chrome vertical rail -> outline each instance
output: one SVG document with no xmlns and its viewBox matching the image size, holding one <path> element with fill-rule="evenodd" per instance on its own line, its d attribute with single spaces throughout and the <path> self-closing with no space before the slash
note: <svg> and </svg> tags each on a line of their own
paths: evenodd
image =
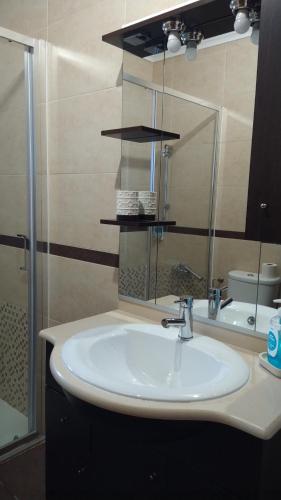
<svg viewBox="0 0 281 500">
<path fill-rule="evenodd" d="M 151 148 L 150 169 L 150 191 L 155 191 L 155 176 L 156 154 L 156 144 L 153 140 L 153 142 L 151 142 Z M 152 90 L 152 113 L 151 126 L 152 128 L 156 128 L 157 122 L 157 92 L 154 90 Z"/>
<path fill-rule="evenodd" d="M 211 183 L 210 191 L 211 193 L 209 205 L 208 228 L 208 254 L 207 273 L 206 296 L 208 296 L 208 292 L 209 288 L 212 288 L 213 264 L 215 227 L 215 209 L 217 190 L 217 174 L 218 164 L 217 166 L 220 150 L 220 142 L 222 123 L 222 108 L 216 111 L 215 135 L 214 139 L 212 168 Z"/>
<path fill-rule="evenodd" d="M 37 339 L 36 304 L 36 290 L 37 286 L 36 267 L 36 244 L 37 240 L 36 235 L 36 191 L 35 168 L 35 149 L 34 126 L 34 102 L 33 73 L 33 57 L 34 51 L 32 47 L 26 46 L 24 55 L 25 69 L 26 109 L 27 139 L 27 175 L 28 197 L 28 216 L 29 226 L 28 230 L 29 244 L 29 250 L 28 267 L 29 273 L 28 277 L 29 281 L 28 292 L 28 306 L 29 312 L 28 316 L 29 328 L 29 354 L 28 377 L 28 420 L 29 432 L 33 432 L 36 428 L 36 361 Z"/>
<path fill-rule="evenodd" d="M 167 212 L 169 208 L 169 190 L 168 186 L 169 178 L 169 159 L 171 155 L 172 148 L 166 144 L 162 150 L 161 153 L 164 160 L 164 164 L 163 183 L 163 199 L 162 216 L 163 220 L 166 220 Z"/>
<path fill-rule="evenodd" d="M 146 275 L 145 298 L 146 301 L 150 300 L 150 293 L 151 271 L 151 256 L 152 234 L 153 228 L 149 227 L 147 229 L 147 239 L 146 243 L 147 263 Z M 149 187 L 150 191 L 155 191 L 155 181 L 156 159 L 156 146 L 155 142 L 151 142 L 150 163 L 150 176 Z M 152 101 L 151 124 L 151 128 L 156 128 L 157 122 L 157 90 L 152 90 Z"/>
</svg>

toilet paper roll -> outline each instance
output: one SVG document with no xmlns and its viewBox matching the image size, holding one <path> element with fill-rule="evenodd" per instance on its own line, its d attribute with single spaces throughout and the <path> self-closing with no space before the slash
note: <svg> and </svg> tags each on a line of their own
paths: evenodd
<svg viewBox="0 0 281 500">
<path fill-rule="evenodd" d="M 277 264 L 275 263 L 262 263 L 262 275 L 267 278 L 275 278 L 277 275 Z"/>
</svg>

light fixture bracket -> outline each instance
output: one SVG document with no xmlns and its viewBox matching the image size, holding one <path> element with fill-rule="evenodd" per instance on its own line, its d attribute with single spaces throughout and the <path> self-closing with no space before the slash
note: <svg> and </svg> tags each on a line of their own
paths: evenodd
<svg viewBox="0 0 281 500">
<path fill-rule="evenodd" d="M 249 2 L 250 4 L 251 0 L 231 0 L 230 4 L 230 8 L 232 11 L 233 15 L 236 15 L 237 11 L 241 9 L 245 9 L 250 10 Z"/>
<path fill-rule="evenodd" d="M 198 45 L 200 44 L 204 37 L 202 31 L 198 29 L 194 28 L 196 29 L 191 29 L 183 32 L 181 35 L 181 41 L 183 45 L 187 45 L 187 43 L 191 41 L 196 43 Z"/>
<path fill-rule="evenodd" d="M 249 19 L 252 27 L 253 26 L 260 22 L 260 7 L 256 7 L 255 9 L 251 9 L 249 13 Z"/>
<path fill-rule="evenodd" d="M 171 20 L 167 21 L 162 24 L 162 29 L 165 35 L 168 36 L 171 31 L 176 31 L 181 35 L 185 28 L 185 24 L 179 19 L 175 20 Z"/>
<path fill-rule="evenodd" d="M 249 13 L 249 17 L 255 15 L 255 14 L 260 15 L 261 4 L 261 0 L 231 0 L 230 3 L 230 9 L 235 17 L 238 11 L 243 9 L 248 11 Z M 256 22 L 260 19 L 257 19 L 257 20 L 253 22 Z"/>
</svg>

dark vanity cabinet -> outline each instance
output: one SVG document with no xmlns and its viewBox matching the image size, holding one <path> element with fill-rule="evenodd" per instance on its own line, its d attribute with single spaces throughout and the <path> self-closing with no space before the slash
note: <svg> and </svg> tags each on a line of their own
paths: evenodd
<svg viewBox="0 0 281 500">
<path fill-rule="evenodd" d="M 49 357 L 53 346 L 47 343 L 46 408 L 46 478 L 47 500 L 101 500 L 106 499 L 155 500 L 165 499 L 178 500 L 276 500 L 281 498 L 280 478 L 281 456 L 281 437 L 280 433 L 268 441 L 263 441 L 229 427 L 209 422 L 176 422 L 141 419 L 108 412 L 84 403 L 68 394 L 64 394 L 61 388 L 55 382 L 49 370 Z"/>
<path fill-rule="evenodd" d="M 52 377 L 49 366 L 49 358 L 53 346 L 47 343 L 46 395 L 46 487 L 48 500 L 55 499 L 61 500 L 69 498 L 73 498 L 82 499 L 88 492 L 88 486 L 89 462 L 92 451 L 91 448 L 91 427 L 88 422 L 75 409 L 68 401 L 61 388 Z"/>
</svg>

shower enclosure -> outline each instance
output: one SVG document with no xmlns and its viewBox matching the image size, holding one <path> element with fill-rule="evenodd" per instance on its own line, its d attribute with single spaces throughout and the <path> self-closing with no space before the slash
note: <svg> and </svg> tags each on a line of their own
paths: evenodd
<svg viewBox="0 0 281 500">
<path fill-rule="evenodd" d="M 36 381 L 35 373 L 36 357 L 37 313 L 38 309 L 37 296 L 37 246 L 36 227 L 40 219 L 36 211 L 35 147 L 34 130 L 34 100 L 33 96 L 35 44 L 33 40 L 0 27 L 0 174 L 1 178 L 0 185 L 0 451 L 5 451 L 19 444 L 22 438 L 33 434 L 36 430 Z"/>
</svg>

